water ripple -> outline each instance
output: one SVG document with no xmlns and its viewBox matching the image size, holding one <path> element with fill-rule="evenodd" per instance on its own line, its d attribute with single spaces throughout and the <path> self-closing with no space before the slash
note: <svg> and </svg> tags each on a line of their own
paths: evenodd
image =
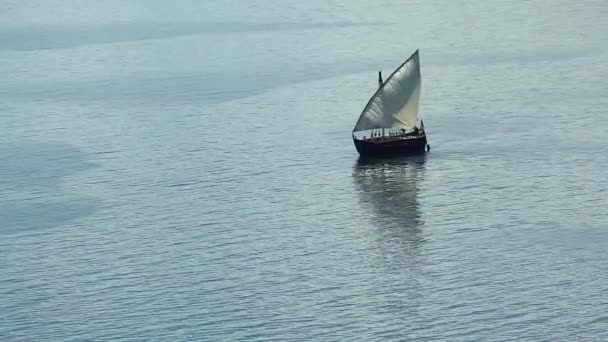
<svg viewBox="0 0 608 342">
<path fill-rule="evenodd" d="M 546 8 L 540 0 L 472 2 L 437 1 L 320 3 L 289 0 L 270 6 L 258 1 L 166 5 L 158 1 L 69 3 L 51 0 L 28 2 L 8 1 L 2 26 L 0 132 L 0 339 L 4 341 L 57 340 L 79 341 L 114 340 L 421 340 L 562 340 L 603 341 L 608 339 L 606 253 L 608 249 L 607 214 L 607 89 L 605 2 L 591 0 Z M 424 81 L 421 105 L 433 150 L 424 157 L 387 160 L 358 159 L 349 133 L 367 98 L 376 90 L 376 70 L 390 70 L 416 47 L 421 47 Z M 364 26 L 376 18 L 391 24 Z M 402 13 L 417 13 L 404 22 Z"/>
</svg>

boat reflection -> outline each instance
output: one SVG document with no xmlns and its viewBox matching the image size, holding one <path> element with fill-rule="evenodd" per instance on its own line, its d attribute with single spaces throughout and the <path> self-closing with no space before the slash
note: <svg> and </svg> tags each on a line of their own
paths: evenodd
<svg viewBox="0 0 608 342">
<path fill-rule="evenodd" d="M 425 164 L 425 155 L 394 159 L 359 159 L 354 166 L 353 179 L 356 184 L 362 209 L 375 229 L 373 230 L 383 257 L 394 266 L 407 266 L 414 267 L 417 263 L 415 259 L 424 240 L 421 228 L 424 223 L 418 199 L 418 188 L 424 172 Z"/>
</svg>

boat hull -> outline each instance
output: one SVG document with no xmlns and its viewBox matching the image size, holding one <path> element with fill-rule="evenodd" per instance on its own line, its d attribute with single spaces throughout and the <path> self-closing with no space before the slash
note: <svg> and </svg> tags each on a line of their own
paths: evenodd
<svg viewBox="0 0 608 342">
<path fill-rule="evenodd" d="M 426 135 L 422 135 L 414 138 L 402 139 L 376 140 L 365 140 L 353 139 L 356 149 L 361 156 L 372 156 L 395 155 L 407 155 L 422 154 L 426 152 L 427 148 L 427 142 Z"/>
</svg>

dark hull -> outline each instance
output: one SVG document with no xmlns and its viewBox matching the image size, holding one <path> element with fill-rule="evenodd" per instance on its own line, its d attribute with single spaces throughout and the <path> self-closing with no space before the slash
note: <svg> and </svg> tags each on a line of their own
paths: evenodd
<svg viewBox="0 0 608 342">
<path fill-rule="evenodd" d="M 427 144 L 426 134 L 418 137 L 406 139 L 371 140 L 364 140 L 354 139 L 354 143 L 358 153 L 362 156 L 374 156 L 397 155 L 407 155 L 422 154 L 426 152 Z"/>
</svg>

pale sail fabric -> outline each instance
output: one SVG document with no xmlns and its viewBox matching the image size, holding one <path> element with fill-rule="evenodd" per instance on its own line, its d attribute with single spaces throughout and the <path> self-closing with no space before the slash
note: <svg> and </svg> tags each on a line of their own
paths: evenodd
<svg viewBox="0 0 608 342">
<path fill-rule="evenodd" d="M 361 114 L 353 132 L 382 128 L 412 129 L 418 126 L 418 120 L 419 102 L 421 87 L 421 77 L 418 49 L 414 54 L 407 59 L 384 83 L 378 90 L 370 100 Z"/>
</svg>

